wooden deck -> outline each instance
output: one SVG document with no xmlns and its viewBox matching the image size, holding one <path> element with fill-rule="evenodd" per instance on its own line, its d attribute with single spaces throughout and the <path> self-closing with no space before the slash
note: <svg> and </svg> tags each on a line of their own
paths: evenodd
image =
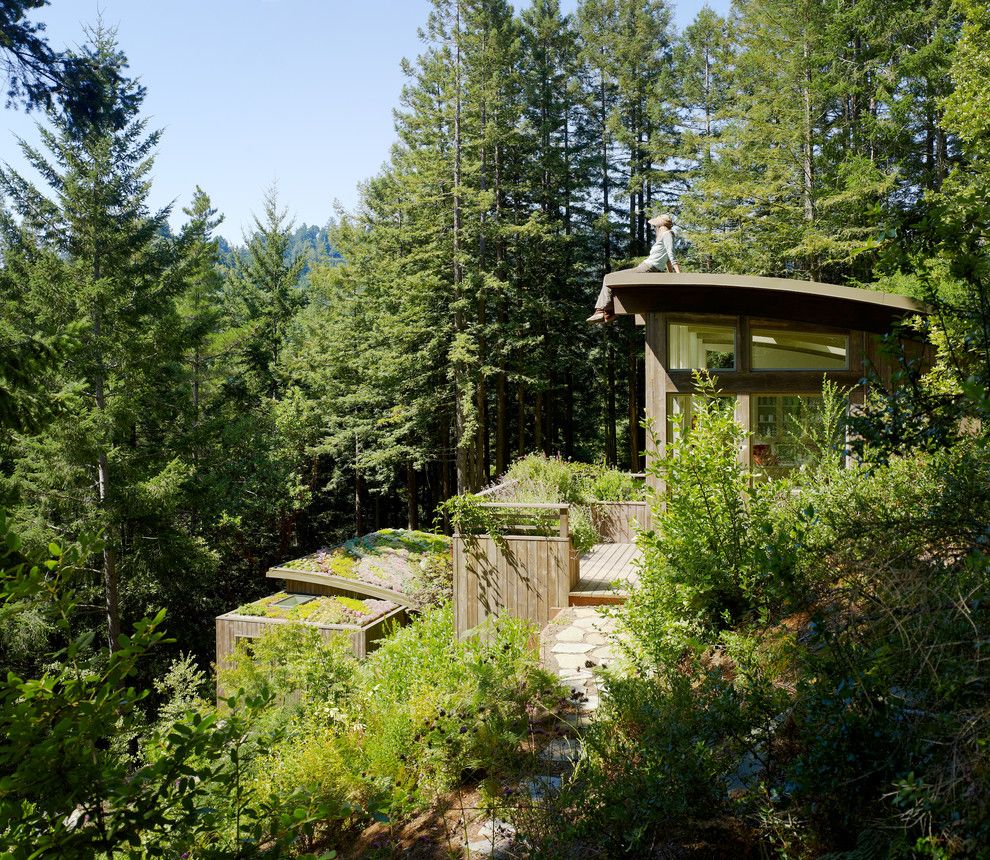
<svg viewBox="0 0 990 860">
<path fill-rule="evenodd" d="M 599 603 L 619 603 L 625 601 L 628 587 L 638 582 L 638 571 L 636 563 L 640 556 L 640 552 L 634 543 L 597 544 L 581 557 L 579 579 L 569 595 L 569 605 L 589 605 Z"/>
</svg>

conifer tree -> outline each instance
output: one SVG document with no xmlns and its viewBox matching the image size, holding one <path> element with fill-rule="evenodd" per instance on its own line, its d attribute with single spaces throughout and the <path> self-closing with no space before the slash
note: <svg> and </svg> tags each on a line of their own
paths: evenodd
<svg viewBox="0 0 990 860">
<path fill-rule="evenodd" d="M 732 74 L 735 56 L 735 37 L 733 21 L 717 14 L 706 4 L 678 38 L 673 53 L 673 80 L 676 88 L 682 144 L 679 154 L 691 167 L 712 159 L 719 132 L 719 124 L 732 96 Z"/>
<path fill-rule="evenodd" d="M 286 209 L 280 206 L 276 187 L 272 186 L 265 194 L 262 216 L 254 219 L 255 232 L 248 238 L 245 257 L 238 262 L 229 286 L 228 307 L 232 319 L 241 330 L 243 371 L 251 397 L 277 398 L 285 387 L 279 377 L 279 362 L 292 318 L 304 303 L 305 297 L 298 284 L 305 262 L 301 255 L 290 255 L 289 250 L 293 228 Z"/>
<path fill-rule="evenodd" d="M 147 531 L 175 532 L 168 518 L 169 506 L 181 487 L 183 467 L 159 449 L 161 428 L 175 419 L 174 405 L 168 396 L 179 352 L 175 298 L 181 286 L 173 248 L 166 236 L 167 209 L 151 213 L 147 204 L 154 150 L 161 134 L 148 131 L 138 112 L 143 91 L 123 74 L 127 63 L 110 32 L 97 29 L 81 53 L 87 63 L 106 70 L 98 115 L 106 121 L 80 127 L 64 114 L 51 113 L 52 131 L 39 129 L 46 153 L 22 142 L 25 157 L 49 185 L 42 190 L 8 168 L 0 174 L 0 181 L 21 221 L 16 234 L 8 237 L 24 270 L 18 280 L 24 325 L 51 334 L 70 329 L 81 331 L 76 351 L 48 384 L 71 392 L 73 409 L 40 434 L 20 437 L 13 479 L 19 493 L 18 517 L 42 546 L 57 535 L 102 534 L 101 581 L 109 646 L 115 648 L 121 629 L 122 580 L 136 577 L 136 544 Z M 156 563 L 145 556 L 142 566 Z"/>
</svg>

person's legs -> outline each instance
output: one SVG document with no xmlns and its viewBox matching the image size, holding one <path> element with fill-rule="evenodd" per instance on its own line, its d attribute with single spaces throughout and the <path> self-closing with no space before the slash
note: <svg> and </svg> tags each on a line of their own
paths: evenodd
<svg viewBox="0 0 990 860">
<path fill-rule="evenodd" d="M 603 283 L 602 287 L 595 305 L 595 310 L 607 309 L 611 310 L 613 306 L 613 297 L 612 290 Z"/>
<path fill-rule="evenodd" d="M 603 285 L 596 303 L 594 313 L 587 320 L 587 322 L 602 323 L 608 322 L 614 319 L 613 304 L 613 297 L 611 289 L 603 284 Z"/>
<path fill-rule="evenodd" d="M 595 312 L 588 318 L 587 322 L 610 322 L 614 317 L 613 293 L 611 289 L 603 283 L 602 287 L 595 305 Z M 643 273 L 657 271 L 648 259 L 631 270 L 625 270 L 639 273 Z"/>
</svg>

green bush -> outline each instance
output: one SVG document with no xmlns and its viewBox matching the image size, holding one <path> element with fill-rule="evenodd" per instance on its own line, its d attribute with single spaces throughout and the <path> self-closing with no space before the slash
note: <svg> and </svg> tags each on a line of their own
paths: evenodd
<svg viewBox="0 0 990 860">
<path fill-rule="evenodd" d="M 540 453 L 534 453 L 516 460 L 506 474 L 505 479 L 519 482 L 513 489 L 514 497 L 519 500 L 556 502 L 576 504 L 588 504 L 594 501 L 630 501 L 644 499 L 644 482 L 623 471 L 601 465 L 594 465 L 564 460 L 558 457 L 549 457 Z"/>
<path fill-rule="evenodd" d="M 315 630 L 298 625 L 280 625 L 235 656 L 233 667 L 220 673 L 222 688 L 269 695 L 271 706 L 256 718 L 258 729 L 281 731 L 282 737 L 257 757 L 249 783 L 253 796 L 276 817 L 298 807 L 313 815 L 320 808 L 327 815 L 326 840 L 340 840 L 347 825 L 380 813 L 397 818 L 425 807 L 440 793 L 460 783 L 465 775 L 494 774 L 516 766 L 528 737 L 529 715 L 543 703 L 550 707 L 561 695 L 556 679 L 540 670 L 530 643 L 533 631 L 526 623 L 507 617 L 495 621 L 485 638 L 456 639 L 451 606 L 428 611 L 411 624 L 397 631 L 363 662 L 355 661 L 342 641 L 323 642 Z"/>
<path fill-rule="evenodd" d="M 789 498 L 790 485 L 785 482 L 753 483 L 747 469 L 737 459 L 746 436 L 709 378 L 698 376 L 699 401 L 690 431 L 667 445 L 664 456 L 655 459 L 650 469 L 667 492 L 653 503 L 653 529 L 642 534 L 638 542 L 643 554 L 640 583 L 627 605 L 627 624 L 634 636 L 638 653 L 654 666 L 676 659 L 685 641 L 705 630 L 719 630 L 752 615 L 766 617 L 779 611 L 794 596 L 796 557 L 794 544 L 803 523 L 783 500 Z"/>
<path fill-rule="evenodd" d="M 990 686 L 990 666 L 983 653 L 990 634 L 990 531 L 990 449 L 977 432 L 938 452 L 886 457 L 846 468 L 837 435 L 842 410 L 829 407 L 842 393 L 827 396 L 821 426 L 807 425 L 794 435 L 812 456 L 792 478 L 754 481 L 735 456 L 746 435 L 715 397 L 714 383 L 701 378 L 702 400 L 688 435 L 670 445 L 655 467 L 668 492 L 654 507 L 654 530 L 639 537 L 644 556 L 640 587 L 625 607 L 633 674 L 609 680 L 597 725 L 586 736 L 587 759 L 562 799 L 572 838 L 586 840 L 607 832 L 606 854 L 641 851 L 658 840 L 702 845 L 697 820 L 731 821 L 743 847 L 710 846 L 713 851 L 786 855 L 984 857 L 990 840 L 990 734 L 985 692 Z"/>
<path fill-rule="evenodd" d="M 687 674 L 671 673 L 663 679 L 643 677 L 610 678 L 599 719 L 583 738 L 588 759 L 581 777 L 584 789 L 582 803 L 593 829 L 608 834 L 608 840 L 625 851 L 634 851 L 652 843 L 657 832 L 692 818 L 712 818 L 725 803 L 725 776 L 730 764 L 721 714 L 729 707 L 730 688 L 715 675 L 707 675 L 700 686 Z"/>
</svg>

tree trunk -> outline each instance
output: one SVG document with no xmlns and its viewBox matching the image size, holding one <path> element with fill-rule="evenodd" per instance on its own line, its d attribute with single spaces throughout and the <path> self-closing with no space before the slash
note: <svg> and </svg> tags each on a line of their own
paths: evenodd
<svg viewBox="0 0 990 860">
<path fill-rule="evenodd" d="M 616 375 L 614 347 L 610 339 L 606 347 L 607 355 L 606 429 L 606 462 L 608 466 L 615 468 L 617 461 L 616 424 Z"/>
<path fill-rule="evenodd" d="M 534 449 L 538 451 L 543 449 L 544 445 L 544 393 L 538 390 L 535 397 L 534 414 Z"/>
<path fill-rule="evenodd" d="M 355 472 L 353 505 L 354 509 L 354 531 L 356 537 L 365 534 L 365 524 L 364 509 L 362 501 L 362 479 L 359 471 Z"/>
<path fill-rule="evenodd" d="M 103 578 L 109 647 L 111 652 L 117 650 L 117 644 L 121 631 L 119 603 L 119 584 L 116 553 L 108 530 L 103 551 Z M 98 456 L 98 484 L 100 508 L 105 509 L 108 503 L 109 487 L 108 459 L 106 453 L 101 451 Z"/>
<path fill-rule="evenodd" d="M 628 370 L 628 408 L 629 430 L 630 469 L 633 473 L 640 471 L 639 465 L 639 419 L 638 394 L 638 371 L 637 338 L 631 337 L 628 342 L 627 362 Z"/>
<path fill-rule="evenodd" d="M 476 388 L 476 400 L 477 426 L 474 462 L 476 470 L 480 472 L 480 476 L 475 480 L 478 489 L 490 480 L 490 449 L 487 400 L 487 390 L 486 381 L 483 373 L 479 367 Z M 486 314 L 485 298 L 481 295 L 478 302 L 479 334 L 479 349 L 478 354 L 484 359 L 487 354 L 487 342 L 485 334 Z"/>
<path fill-rule="evenodd" d="M 411 530 L 418 530 L 419 526 L 418 495 L 418 489 L 417 472 L 411 460 L 406 462 L 406 490 L 407 512 L 407 527 Z"/>
<path fill-rule="evenodd" d="M 454 326 L 455 338 L 466 330 L 464 313 L 461 307 L 463 273 L 460 259 L 462 226 L 461 175 L 462 140 L 461 135 L 461 103 L 462 71 L 460 37 L 460 0 L 455 5 L 454 52 L 455 56 L 454 71 L 455 98 L 453 132 L 453 234 L 452 238 L 453 250 Z M 459 493 L 467 493 L 476 489 L 472 466 L 472 441 L 465 438 L 468 421 L 466 413 L 465 393 L 469 384 L 467 368 L 463 359 L 458 357 L 454 363 L 455 439 L 457 488 Z"/>
<path fill-rule="evenodd" d="M 612 254 L 611 241 L 611 231 L 607 222 L 609 217 L 610 207 L 609 197 L 610 193 L 609 178 L 608 138 L 607 119 L 607 103 L 605 74 L 603 69 L 601 73 L 600 89 L 602 138 L 601 142 L 602 172 L 602 187 L 603 215 L 606 220 L 605 234 L 603 246 L 603 269 L 606 274 L 611 271 L 611 258 Z"/>
<path fill-rule="evenodd" d="M 111 492 L 107 449 L 111 441 L 103 437 L 97 457 L 98 503 L 106 530 L 103 557 L 103 580 L 109 651 L 114 652 L 118 647 L 118 639 L 121 633 L 119 590 L 119 578 L 116 551 L 113 541 L 116 535 L 107 515 Z M 101 367 L 94 379 L 94 394 L 97 411 L 102 414 L 106 412 L 106 380 Z M 102 308 L 98 299 L 92 315 L 92 330 L 94 342 L 99 343 L 102 333 Z M 98 282 L 101 277 L 100 257 L 98 252 L 93 261 L 92 273 L 94 282 Z"/>
<path fill-rule="evenodd" d="M 522 457 L 525 453 L 525 439 L 526 435 L 525 430 L 525 386 L 521 381 L 517 386 L 517 457 Z"/>
<path fill-rule="evenodd" d="M 424 491 L 424 512 L 426 515 L 428 528 L 433 527 L 437 505 L 434 487 L 435 487 L 437 476 L 436 463 L 426 465 L 424 474 L 426 481 Z"/>
<path fill-rule="evenodd" d="M 803 45 L 804 61 L 803 109 L 803 188 L 804 218 L 809 225 L 815 220 L 814 181 L 814 165 L 811 86 L 810 47 L 806 37 Z M 820 275 L 817 255 L 813 255 L 810 261 L 810 270 L 813 280 L 819 280 Z"/>
<path fill-rule="evenodd" d="M 574 458 L 574 438 L 575 434 L 574 419 L 574 384 L 572 371 L 568 370 L 565 377 L 565 419 L 564 434 L 565 456 L 569 459 Z"/>
<path fill-rule="evenodd" d="M 496 409 L 496 475 L 500 477 L 507 471 L 508 450 L 507 403 L 507 379 L 505 371 L 500 371 L 497 376 Z"/>
</svg>

